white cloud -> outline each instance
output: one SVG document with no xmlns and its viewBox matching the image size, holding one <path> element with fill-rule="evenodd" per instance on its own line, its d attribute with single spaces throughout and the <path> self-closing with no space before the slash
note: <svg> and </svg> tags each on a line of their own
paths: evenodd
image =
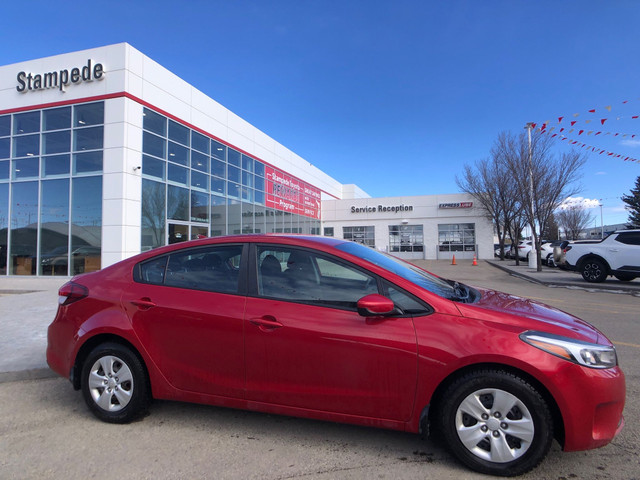
<svg viewBox="0 0 640 480">
<path fill-rule="evenodd" d="M 636 147 L 640 147 L 640 140 L 632 139 L 628 139 L 620 142 L 621 144 L 622 145 L 635 148 Z"/>
<path fill-rule="evenodd" d="M 596 172 L 595 175 L 606 175 L 607 173 L 603 171 L 598 171 L 600 172 Z"/>
<path fill-rule="evenodd" d="M 569 197 L 563 201 L 559 208 L 564 209 L 574 207 L 589 209 L 592 208 L 596 208 L 600 206 L 600 201 L 597 199 L 590 199 L 582 197 Z"/>
</svg>

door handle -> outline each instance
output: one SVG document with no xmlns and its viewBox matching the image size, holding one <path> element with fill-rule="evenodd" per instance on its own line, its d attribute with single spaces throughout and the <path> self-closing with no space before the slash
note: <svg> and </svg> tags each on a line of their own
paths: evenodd
<svg viewBox="0 0 640 480">
<path fill-rule="evenodd" d="M 151 301 L 151 299 L 147 297 L 140 298 L 142 299 L 131 301 L 130 303 L 142 310 L 147 310 L 151 308 L 156 306 L 156 304 L 155 303 Z"/>
<path fill-rule="evenodd" d="M 264 316 L 262 317 L 249 319 L 249 322 L 259 327 L 263 331 L 271 331 L 284 326 L 283 324 L 277 321 L 275 317 L 269 316 Z"/>
</svg>

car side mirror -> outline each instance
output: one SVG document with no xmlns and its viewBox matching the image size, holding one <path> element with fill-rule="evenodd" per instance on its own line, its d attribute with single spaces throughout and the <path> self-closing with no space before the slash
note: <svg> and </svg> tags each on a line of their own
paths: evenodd
<svg viewBox="0 0 640 480">
<path fill-rule="evenodd" d="M 357 301 L 357 309 L 359 314 L 364 317 L 374 317 L 387 316 L 396 313 L 396 309 L 392 300 L 384 296 L 377 294 L 370 294 Z"/>
</svg>

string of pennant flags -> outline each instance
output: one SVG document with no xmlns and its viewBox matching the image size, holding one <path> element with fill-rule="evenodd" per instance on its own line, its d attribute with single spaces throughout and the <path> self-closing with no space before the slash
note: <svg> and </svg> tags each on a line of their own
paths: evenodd
<svg viewBox="0 0 640 480">
<path fill-rule="evenodd" d="M 557 122 L 550 120 L 540 123 L 531 123 L 532 128 L 538 130 L 539 132 L 548 134 L 553 138 L 557 137 L 562 141 L 566 141 L 571 145 L 588 150 L 595 154 L 604 155 L 614 158 L 619 158 L 625 161 L 640 163 L 640 159 L 610 151 L 596 146 L 591 145 L 575 138 L 576 132 L 578 137 L 582 135 L 596 137 L 600 135 L 605 136 L 619 137 L 623 139 L 635 139 L 639 134 L 623 133 L 599 130 L 597 127 L 603 127 L 607 121 L 613 120 L 617 121 L 625 119 L 626 120 L 640 120 L 640 115 L 626 115 L 614 117 L 605 116 L 604 112 L 611 113 L 614 108 L 612 104 L 601 108 L 593 108 L 588 110 L 585 114 L 593 116 L 599 113 L 595 118 L 579 119 L 584 113 L 574 113 L 572 117 L 562 116 L 557 117 Z M 621 102 L 621 105 L 630 103 L 629 99 Z M 591 122 L 593 122 L 596 128 L 589 129 Z M 572 133 L 574 138 L 569 137 Z"/>
</svg>

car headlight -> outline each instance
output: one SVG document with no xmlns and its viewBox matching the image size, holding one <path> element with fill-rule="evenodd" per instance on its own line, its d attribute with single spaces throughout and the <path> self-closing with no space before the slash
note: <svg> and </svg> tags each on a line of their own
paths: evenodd
<svg viewBox="0 0 640 480">
<path fill-rule="evenodd" d="M 615 347 L 590 343 L 578 340 L 542 332 L 530 331 L 520 334 L 520 339 L 527 343 L 548 353 L 586 367 L 603 369 L 615 367 L 618 363 Z"/>
</svg>

